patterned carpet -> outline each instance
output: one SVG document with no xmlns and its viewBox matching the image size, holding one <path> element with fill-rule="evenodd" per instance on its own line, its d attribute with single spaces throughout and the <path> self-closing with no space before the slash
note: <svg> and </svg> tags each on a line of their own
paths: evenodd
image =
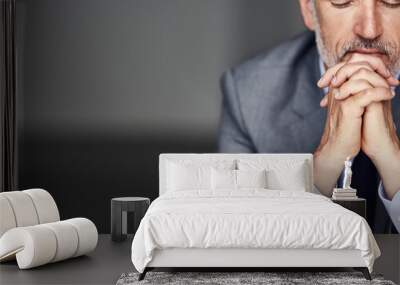
<svg viewBox="0 0 400 285">
<path fill-rule="evenodd" d="M 231 285 L 236 284 L 248 284 L 287 285 L 308 284 L 343 285 L 350 284 L 354 285 L 363 284 L 396 285 L 393 282 L 385 280 L 379 275 L 372 275 L 373 281 L 366 280 L 361 273 L 357 272 L 148 272 L 144 280 L 138 282 L 138 273 L 134 273 L 122 274 L 116 284 L 118 285 L 155 284 L 159 285 L 168 284 L 174 285 L 195 284 Z"/>
</svg>

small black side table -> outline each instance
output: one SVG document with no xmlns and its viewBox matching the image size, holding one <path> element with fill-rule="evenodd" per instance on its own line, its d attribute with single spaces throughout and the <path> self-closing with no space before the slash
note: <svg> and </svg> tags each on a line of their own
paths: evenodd
<svg viewBox="0 0 400 285">
<path fill-rule="evenodd" d="M 347 209 L 352 211 L 356 213 L 362 217 L 366 219 L 366 199 L 361 198 L 357 198 L 353 200 L 345 200 L 335 199 L 331 199 L 333 202 L 338 204 Z"/>
<path fill-rule="evenodd" d="M 119 198 L 113 198 L 111 201 L 111 235 L 112 241 L 124 241 L 127 237 L 127 212 L 134 212 L 134 234 L 139 226 L 141 220 L 145 214 L 150 204 L 150 199 L 142 197 L 121 197 Z"/>
</svg>

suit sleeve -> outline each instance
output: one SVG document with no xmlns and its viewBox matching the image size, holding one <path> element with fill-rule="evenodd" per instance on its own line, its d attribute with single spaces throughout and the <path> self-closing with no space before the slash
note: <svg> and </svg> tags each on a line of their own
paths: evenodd
<svg viewBox="0 0 400 285">
<path fill-rule="evenodd" d="M 224 153 L 254 153 L 256 151 L 245 127 L 243 120 L 240 103 L 234 78 L 231 71 L 227 71 L 223 76 L 221 80 L 221 89 L 223 97 L 222 104 L 222 112 L 220 122 L 218 138 L 218 151 Z"/>
<path fill-rule="evenodd" d="M 382 181 L 381 181 L 379 185 L 379 189 L 378 190 L 379 196 L 383 203 L 394 225 L 399 233 L 400 233 L 400 191 L 398 191 L 395 195 L 392 200 L 389 200 L 386 196 Z"/>
</svg>

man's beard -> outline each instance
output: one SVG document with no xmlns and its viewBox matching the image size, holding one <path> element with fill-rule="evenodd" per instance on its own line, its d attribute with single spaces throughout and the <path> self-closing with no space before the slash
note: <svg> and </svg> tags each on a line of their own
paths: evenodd
<svg viewBox="0 0 400 285">
<path fill-rule="evenodd" d="M 394 74 L 398 74 L 400 71 L 400 48 L 394 44 L 377 39 L 372 40 L 360 38 L 355 39 L 344 43 L 339 52 L 332 51 L 326 46 L 326 42 L 322 34 L 320 26 L 318 17 L 315 10 L 314 14 L 314 18 L 316 25 L 315 31 L 316 41 L 317 47 L 320 55 L 323 61 L 329 68 L 343 61 L 345 56 L 350 52 L 356 49 L 376 49 L 380 53 L 387 56 L 388 60 L 389 58 L 388 69 Z"/>
</svg>

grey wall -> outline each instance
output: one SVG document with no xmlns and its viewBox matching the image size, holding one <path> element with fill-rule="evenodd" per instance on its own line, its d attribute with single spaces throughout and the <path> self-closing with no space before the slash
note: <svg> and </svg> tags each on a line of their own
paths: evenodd
<svg viewBox="0 0 400 285">
<path fill-rule="evenodd" d="M 109 198 L 117 196 L 146 196 L 154 199 L 157 194 L 157 155 L 162 152 L 212 152 L 216 150 L 216 138 L 220 108 L 219 78 L 224 70 L 304 30 L 296 0 L 79 0 L 18 0 L 19 92 L 19 188 L 40 187 L 48 189 L 55 197 L 63 217 L 84 216 L 92 218 L 102 232 L 109 231 Z"/>
</svg>

